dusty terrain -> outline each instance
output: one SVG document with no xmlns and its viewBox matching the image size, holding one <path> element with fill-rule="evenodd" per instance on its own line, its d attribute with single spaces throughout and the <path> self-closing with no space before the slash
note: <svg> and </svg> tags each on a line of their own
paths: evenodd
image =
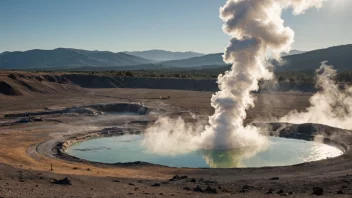
<svg viewBox="0 0 352 198">
<path fill-rule="evenodd" d="M 128 125 L 131 119 L 122 117 L 115 120 L 106 120 L 96 116 L 73 114 L 62 114 L 39 116 L 40 121 L 20 122 L 21 118 L 3 118 L 7 114 L 53 110 L 102 103 L 143 103 L 147 106 L 153 108 L 164 108 L 171 112 L 172 116 L 181 116 L 189 120 L 189 111 L 196 113 L 202 120 L 212 113 L 209 103 L 212 92 L 144 89 L 92 89 L 82 88 L 68 83 L 48 82 L 46 87 L 38 85 L 38 89 L 53 90 L 49 93 L 32 91 L 22 94 L 18 96 L 1 95 L 0 100 L 0 167 L 0 196 L 7 197 L 162 197 L 166 196 L 185 197 L 263 197 L 267 197 L 283 195 L 288 196 L 311 196 L 314 187 L 320 187 L 324 189 L 324 196 L 352 196 L 352 159 L 351 153 L 347 151 L 345 155 L 332 159 L 284 167 L 233 169 L 191 169 L 173 168 L 154 165 L 133 164 L 129 165 L 109 165 L 70 160 L 50 155 L 51 146 L 59 139 L 64 139 L 68 136 L 93 131 L 107 124 L 122 125 Z M 311 93 L 285 92 L 267 94 L 257 94 L 257 106 L 249 111 L 247 122 L 254 121 L 268 121 L 275 117 L 283 115 L 292 109 L 303 109 L 309 105 L 308 100 Z M 334 140 L 344 142 L 348 147 L 352 142 L 352 138 L 349 131 L 336 130 L 332 135 Z M 204 190 L 209 186 L 216 189 L 216 194 L 212 193 L 195 192 L 194 190 L 198 185 Z M 62 179 L 67 177 L 72 185 L 53 184 L 54 179 Z M 188 179 L 176 179 L 168 181 L 176 175 L 187 176 Z M 161 186 L 151 186 L 157 182 Z"/>
<path fill-rule="evenodd" d="M 0 71 L 0 95 L 30 95 L 34 93 L 48 93 L 52 94 L 58 92 L 75 90 L 79 87 L 88 88 L 130 88 L 157 89 L 180 90 L 205 91 L 209 91 L 213 92 L 218 91 L 217 79 L 201 79 L 165 78 L 130 77 L 117 76 L 109 73 L 100 73 L 96 74 L 80 73 L 56 72 L 51 72 L 47 73 L 41 72 L 6 71 L 5 71 Z M 275 85 L 262 83 L 259 91 L 262 93 L 271 90 L 289 91 L 312 92 L 316 91 L 315 84 L 311 82 L 297 82 L 283 81 Z"/>
</svg>

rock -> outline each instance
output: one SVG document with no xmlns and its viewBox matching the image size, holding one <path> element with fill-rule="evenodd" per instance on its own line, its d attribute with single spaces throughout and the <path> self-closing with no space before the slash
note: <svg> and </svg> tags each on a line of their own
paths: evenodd
<svg viewBox="0 0 352 198">
<path fill-rule="evenodd" d="M 172 178 L 168 180 L 171 181 L 176 181 L 184 179 L 187 179 L 189 177 L 187 176 L 182 176 L 176 175 Z"/>
<path fill-rule="evenodd" d="M 191 182 L 195 183 L 196 181 L 196 179 L 195 178 L 191 178 L 190 181 Z"/>
<path fill-rule="evenodd" d="M 267 194 L 273 194 L 274 190 L 275 189 L 270 188 L 266 193 Z"/>
<path fill-rule="evenodd" d="M 217 181 L 211 180 L 204 180 L 202 181 L 206 184 L 213 184 L 217 183 Z"/>
<path fill-rule="evenodd" d="M 319 195 L 319 196 L 324 194 L 324 189 L 320 187 L 313 187 L 313 193 L 311 194 L 318 195 Z"/>
<path fill-rule="evenodd" d="M 159 183 L 155 183 L 150 186 L 152 186 L 157 187 L 162 185 Z"/>
<path fill-rule="evenodd" d="M 131 186 L 135 186 L 135 184 L 131 183 L 128 184 Z"/>
<path fill-rule="evenodd" d="M 196 188 L 194 188 L 194 192 L 203 192 L 205 191 L 201 188 L 200 187 L 198 184 Z"/>
<path fill-rule="evenodd" d="M 283 194 L 285 192 L 281 189 L 276 193 L 279 194 Z"/>
<path fill-rule="evenodd" d="M 184 187 L 183 189 L 188 191 L 192 189 L 188 187 Z"/>
<path fill-rule="evenodd" d="M 118 180 L 114 180 L 111 182 L 116 182 L 116 183 L 121 181 Z"/>
<path fill-rule="evenodd" d="M 205 193 L 216 194 L 218 193 L 216 188 L 213 188 L 209 186 L 207 186 L 207 187 L 204 191 Z"/>
<path fill-rule="evenodd" d="M 270 178 L 270 180 L 279 180 L 281 178 L 277 177 L 274 177 Z"/>
<path fill-rule="evenodd" d="M 172 178 L 168 180 L 171 181 L 175 181 L 180 180 L 180 177 L 177 175 L 176 175 Z"/>
<path fill-rule="evenodd" d="M 239 191 L 242 193 L 245 193 L 249 191 L 247 189 L 243 189 Z"/>
<path fill-rule="evenodd" d="M 350 184 L 350 182 L 346 180 L 341 180 L 344 182 L 348 184 Z"/>
<path fill-rule="evenodd" d="M 245 185 L 243 187 L 242 185 L 242 190 L 247 190 L 255 188 L 253 187 L 255 186 Z"/>
<path fill-rule="evenodd" d="M 221 187 L 219 184 L 218 189 L 222 189 L 222 185 Z"/>
<path fill-rule="evenodd" d="M 342 189 L 341 189 L 337 191 L 337 194 L 344 194 L 344 191 L 343 193 Z"/>
<path fill-rule="evenodd" d="M 66 185 L 72 185 L 70 180 L 66 177 L 65 178 L 60 180 L 54 179 L 53 183 L 52 181 L 53 184 Z"/>
<path fill-rule="evenodd" d="M 288 193 L 289 195 L 293 195 L 296 194 L 292 191 L 289 191 Z"/>
</svg>

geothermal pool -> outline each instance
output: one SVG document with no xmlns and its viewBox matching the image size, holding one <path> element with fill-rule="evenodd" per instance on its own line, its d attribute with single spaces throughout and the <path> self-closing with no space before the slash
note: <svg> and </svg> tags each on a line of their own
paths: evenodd
<svg viewBox="0 0 352 198">
<path fill-rule="evenodd" d="M 300 140 L 275 137 L 269 137 L 270 142 L 269 147 L 264 150 L 257 152 L 249 150 L 230 149 L 226 150 L 200 150 L 174 156 L 170 156 L 161 155 L 147 151 L 142 144 L 143 139 L 143 135 L 124 135 L 122 136 L 97 138 L 74 144 L 66 150 L 66 153 L 84 160 L 107 163 L 122 163 L 140 161 L 174 167 L 207 168 L 236 168 L 292 165 L 310 161 L 315 161 L 338 156 L 344 154 L 340 149 L 324 144 L 315 142 Z"/>
</svg>

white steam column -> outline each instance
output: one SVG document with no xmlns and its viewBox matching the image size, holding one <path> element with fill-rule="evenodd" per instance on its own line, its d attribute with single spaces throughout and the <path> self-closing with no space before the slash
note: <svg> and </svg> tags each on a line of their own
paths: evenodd
<svg viewBox="0 0 352 198">
<path fill-rule="evenodd" d="M 223 27 L 224 32 L 232 37 L 223 57 L 225 62 L 233 64 L 231 70 L 218 77 L 218 82 L 220 90 L 211 98 L 211 105 L 215 108 L 215 113 L 209 119 L 209 124 L 206 128 L 204 142 L 213 148 L 220 147 L 232 148 L 260 146 L 265 142 L 265 138 L 260 135 L 255 127 L 251 126 L 245 127 L 243 122 L 246 117 L 246 110 L 251 107 L 254 107 L 254 99 L 251 92 L 259 90 L 258 81 L 264 79 L 271 79 L 273 75 L 268 69 L 265 60 L 266 55 L 270 52 L 278 60 L 282 52 L 289 52 L 294 39 L 294 33 L 292 29 L 284 26 L 284 22 L 281 16 L 283 9 L 292 7 L 295 14 L 299 14 L 311 7 L 320 7 L 325 0 L 228 0 L 225 6 L 220 9 L 220 17 L 225 23 Z"/>
<path fill-rule="evenodd" d="M 294 39 L 294 33 L 292 29 L 284 26 L 284 22 L 281 16 L 283 10 L 292 8 L 294 14 L 301 14 L 307 9 L 313 7 L 319 8 L 325 0 L 228 0 L 224 7 L 220 8 L 220 17 L 224 22 L 223 31 L 232 37 L 223 57 L 225 62 L 233 64 L 231 70 L 218 77 L 218 83 L 220 91 L 213 95 L 211 100 L 211 104 L 215 111 L 214 115 L 210 116 L 207 124 L 200 123 L 192 124 L 186 123 L 182 118 L 172 119 L 167 117 L 159 118 L 153 126 L 149 127 L 146 131 L 143 143 L 149 151 L 167 155 L 174 155 L 200 149 L 233 148 L 245 148 L 249 147 L 255 150 L 265 147 L 267 142 L 267 138 L 259 134 L 259 129 L 250 125 L 244 126 L 244 121 L 247 115 L 246 111 L 251 107 L 254 107 L 254 97 L 251 93 L 259 89 L 258 82 L 263 79 L 272 79 L 273 73 L 268 70 L 268 64 L 265 59 L 269 52 L 273 57 L 280 61 L 280 54 L 283 52 L 289 52 Z"/>
</svg>

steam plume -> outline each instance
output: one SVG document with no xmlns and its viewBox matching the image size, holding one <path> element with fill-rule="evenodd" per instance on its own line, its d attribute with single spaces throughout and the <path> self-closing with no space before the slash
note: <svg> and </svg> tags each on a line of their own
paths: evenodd
<svg viewBox="0 0 352 198">
<path fill-rule="evenodd" d="M 316 86 L 320 91 L 313 95 L 310 99 L 311 106 L 305 110 L 307 112 L 298 112 L 295 110 L 280 119 L 281 122 L 300 123 L 318 123 L 328 125 L 335 127 L 347 129 L 352 129 L 352 86 L 346 86 L 342 91 L 339 86 L 335 81 L 335 78 L 337 73 L 332 66 L 326 65 L 326 62 L 323 62 L 320 68 L 316 70 Z"/>
<path fill-rule="evenodd" d="M 254 97 L 251 92 L 258 90 L 258 81 L 264 79 L 270 79 L 274 76 L 268 69 L 265 59 L 267 52 L 271 52 L 278 60 L 281 52 L 289 52 L 291 45 L 294 41 L 294 33 L 292 29 L 284 26 L 284 22 L 281 16 L 283 9 L 289 8 L 293 8 L 294 14 L 299 14 L 312 7 L 320 7 L 325 0 L 228 0 L 224 7 L 220 8 L 220 17 L 224 22 L 223 31 L 232 37 L 223 57 L 225 62 L 233 64 L 232 68 L 223 75 L 219 75 L 218 79 L 219 91 L 211 97 L 211 104 L 215 111 L 214 115 L 210 116 L 207 124 L 203 132 L 189 130 L 191 127 L 183 123 L 184 129 L 180 129 L 180 125 L 175 125 L 168 119 L 158 119 L 157 125 L 148 129 L 145 138 L 145 145 L 150 148 L 155 148 L 155 142 L 161 141 L 177 143 L 169 146 L 165 145 L 158 149 L 167 152 L 171 146 L 181 148 L 187 147 L 191 149 L 195 148 L 239 148 L 251 146 L 255 146 L 260 147 L 266 143 L 266 138 L 259 133 L 259 129 L 251 125 L 245 126 L 243 122 L 246 118 L 246 110 L 254 106 Z M 174 135 L 174 133 L 182 133 L 188 138 L 183 138 L 179 135 Z M 154 143 L 153 146 L 147 143 Z"/>
</svg>

